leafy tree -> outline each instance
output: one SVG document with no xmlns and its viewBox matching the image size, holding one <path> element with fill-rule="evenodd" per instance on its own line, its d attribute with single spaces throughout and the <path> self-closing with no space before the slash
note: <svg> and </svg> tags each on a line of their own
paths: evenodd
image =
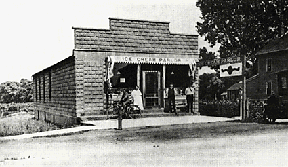
<svg viewBox="0 0 288 167">
<path fill-rule="evenodd" d="M 212 60 L 216 58 L 215 52 L 208 52 L 206 47 L 202 47 L 204 48 L 200 48 L 200 54 L 199 52 L 200 61 L 203 61 Z M 219 72 L 219 70 L 220 66 L 218 65 L 214 66 L 212 66 L 209 68 L 216 70 L 214 71 Z"/>
<path fill-rule="evenodd" d="M 229 77 L 220 78 L 220 77 L 219 73 L 213 73 L 209 74 L 205 73 L 204 74 L 199 76 L 199 86 L 200 84 L 199 91 L 199 99 L 204 100 L 208 100 L 221 99 L 221 93 L 225 92 L 226 90 L 234 84 L 239 82 L 242 78 L 241 76 Z"/>
<path fill-rule="evenodd" d="M 4 103 L 17 102 L 29 102 L 33 101 L 33 82 L 26 79 L 21 79 L 20 83 L 12 81 L 8 81 L 0 85 L 0 102 Z"/>
<path fill-rule="evenodd" d="M 212 74 L 210 74 L 204 73 L 204 74 L 199 76 L 199 99 L 203 100 L 206 99 L 210 99 L 210 97 L 209 97 L 207 88 L 209 84 L 209 79 L 210 79 Z"/>
<path fill-rule="evenodd" d="M 212 100 L 216 98 L 216 99 L 220 99 L 220 96 L 222 92 L 223 92 L 225 87 L 224 83 L 220 78 L 218 73 L 214 73 L 208 74 L 205 73 L 199 77 L 200 81 L 199 82 L 200 87 L 199 88 L 199 98 L 203 100 Z"/>
<path fill-rule="evenodd" d="M 216 57 L 214 52 L 208 52 L 206 47 L 202 47 L 204 48 L 200 48 L 200 51 L 199 56 L 201 60 L 212 60 L 216 58 L 214 57 Z"/>
<path fill-rule="evenodd" d="M 23 88 L 21 92 L 21 101 L 26 102 L 32 102 L 33 100 L 33 82 L 28 80 L 29 79 L 21 79 L 20 82 L 20 86 Z"/>
<path fill-rule="evenodd" d="M 210 0 L 199 0 L 196 4 L 201 9 L 203 23 L 198 22 L 197 27 L 198 31 L 201 36 L 205 36 L 205 40 L 209 42 L 213 46 L 217 43 L 221 44 L 219 51 L 221 57 L 228 57 L 232 55 L 248 55 L 253 58 L 253 55 L 269 41 L 274 38 L 279 37 L 287 33 L 288 29 L 288 0 Z M 252 59 L 253 63 L 256 59 Z"/>
</svg>

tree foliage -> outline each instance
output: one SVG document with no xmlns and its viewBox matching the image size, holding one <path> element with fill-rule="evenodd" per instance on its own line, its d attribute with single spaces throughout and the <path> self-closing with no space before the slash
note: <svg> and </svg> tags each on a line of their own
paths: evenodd
<svg viewBox="0 0 288 167">
<path fill-rule="evenodd" d="M 201 48 L 200 47 L 199 58 L 200 56 L 200 61 L 203 61 L 212 60 L 216 58 L 215 52 L 208 52 L 207 48 L 205 47 Z M 217 72 L 220 72 L 218 71 L 220 67 L 221 66 L 217 65 L 215 66 L 211 66 L 211 69 L 213 69 Z"/>
<path fill-rule="evenodd" d="M 21 79 L 20 82 L 9 81 L 5 82 L 0 85 L 0 101 L 1 103 L 20 102 L 29 102 L 33 101 L 33 82 L 26 79 Z"/>
<path fill-rule="evenodd" d="M 223 91 L 224 86 L 223 81 L 219 78 L 219 74 L 215 73 L 208 74 L 204 73 L 204 74 L 200 76 L 199 85 L 200 85 L 199 90 L 199 98 L 203 100 L 211 100 L 216 99 L 214 98 L 220 99 L 220 95 L 224 90 Z"/>
<path fill-rule="evenodd" d="M 221 94 L 224 92 L 235 83 L 237 83 L 241 80 L 241 76 L 232 77 L 220 78 L 220 74 L 218 73 L 209 73 L 211 74 L 204 73 L 204 74 L 199 76 L 199 86 L 200 84 L 199 91 L 199 98 L 202 100 L 208 100 L 221 99 Z"/>
<path fill-rule="evenodd" d="M 270 40 L 276 37 L 279 37 L 287 33 L 288 29 L 288 0 L 210 0 L 198 0 L 196 5 L 201 9 L 203 23 L 197 22 L 197 28 L 200 35 L 205 37 L 205 40 L 209 42 L 213 46 L 217 43 L 221 44 L 219 52 L 221 57 L 228 57 L 232 55 L 246 54 L 253 55 Z"/>
<path fill-rule="evenodd" d="M 215 59 L 216 56 L 214 52 L 208 52 L 206 47 L 202 47 L 204 48 L 200 48 L 200 52 L 199 55 L 200 59 L 205 61 L 206 60 L 211 60 Z"/>
</svg>

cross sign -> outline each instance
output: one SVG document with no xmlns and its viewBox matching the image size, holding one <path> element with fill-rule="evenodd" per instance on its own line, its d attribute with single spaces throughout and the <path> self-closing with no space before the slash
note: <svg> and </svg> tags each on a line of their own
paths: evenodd
<svg viewBox="0 0 288 167">
<path fill-rule="evenodd" d="M 239 71 L 240 69 L 240 67 L 234 68 L 231 67 L 233 66 L 230 66 L 226 69 L 222 69 L 222 73 L 223 72 L 227 71 L 229 75 L 231 75 L 233 71 Z"/>
</svg>

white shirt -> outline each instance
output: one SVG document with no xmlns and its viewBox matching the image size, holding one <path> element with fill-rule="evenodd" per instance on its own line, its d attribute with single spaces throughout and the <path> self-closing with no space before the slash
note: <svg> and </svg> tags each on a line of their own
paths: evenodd
<svg viewBox="0 0 288 167">
<path fill-rule="evenodd" d="M 185 90 L 185 94 L 188 95 L 193 95 L 194 93 L 194 88 L 192 87 L 187 87 Z"/>
</svg>

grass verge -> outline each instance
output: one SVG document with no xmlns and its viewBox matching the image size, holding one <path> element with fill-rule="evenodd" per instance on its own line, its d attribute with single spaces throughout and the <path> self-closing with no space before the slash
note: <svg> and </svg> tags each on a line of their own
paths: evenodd
<svg viewBox="0 0 288 167">
<path fill-rule="evenodd" d="M 33 115 L 29 113 L 23 112 L 18 112 L 20 113 L 15 113 L 10 115 L 6 117 L 0 118 L 0 137 L 7 136 L 11 136 L 25 134 L 29 134 L 37 132 L 41 132 L 46 131 L 59 129 L 60 128 L 55 125 L 38 120 L 35 120 Z"/>
</svg>

